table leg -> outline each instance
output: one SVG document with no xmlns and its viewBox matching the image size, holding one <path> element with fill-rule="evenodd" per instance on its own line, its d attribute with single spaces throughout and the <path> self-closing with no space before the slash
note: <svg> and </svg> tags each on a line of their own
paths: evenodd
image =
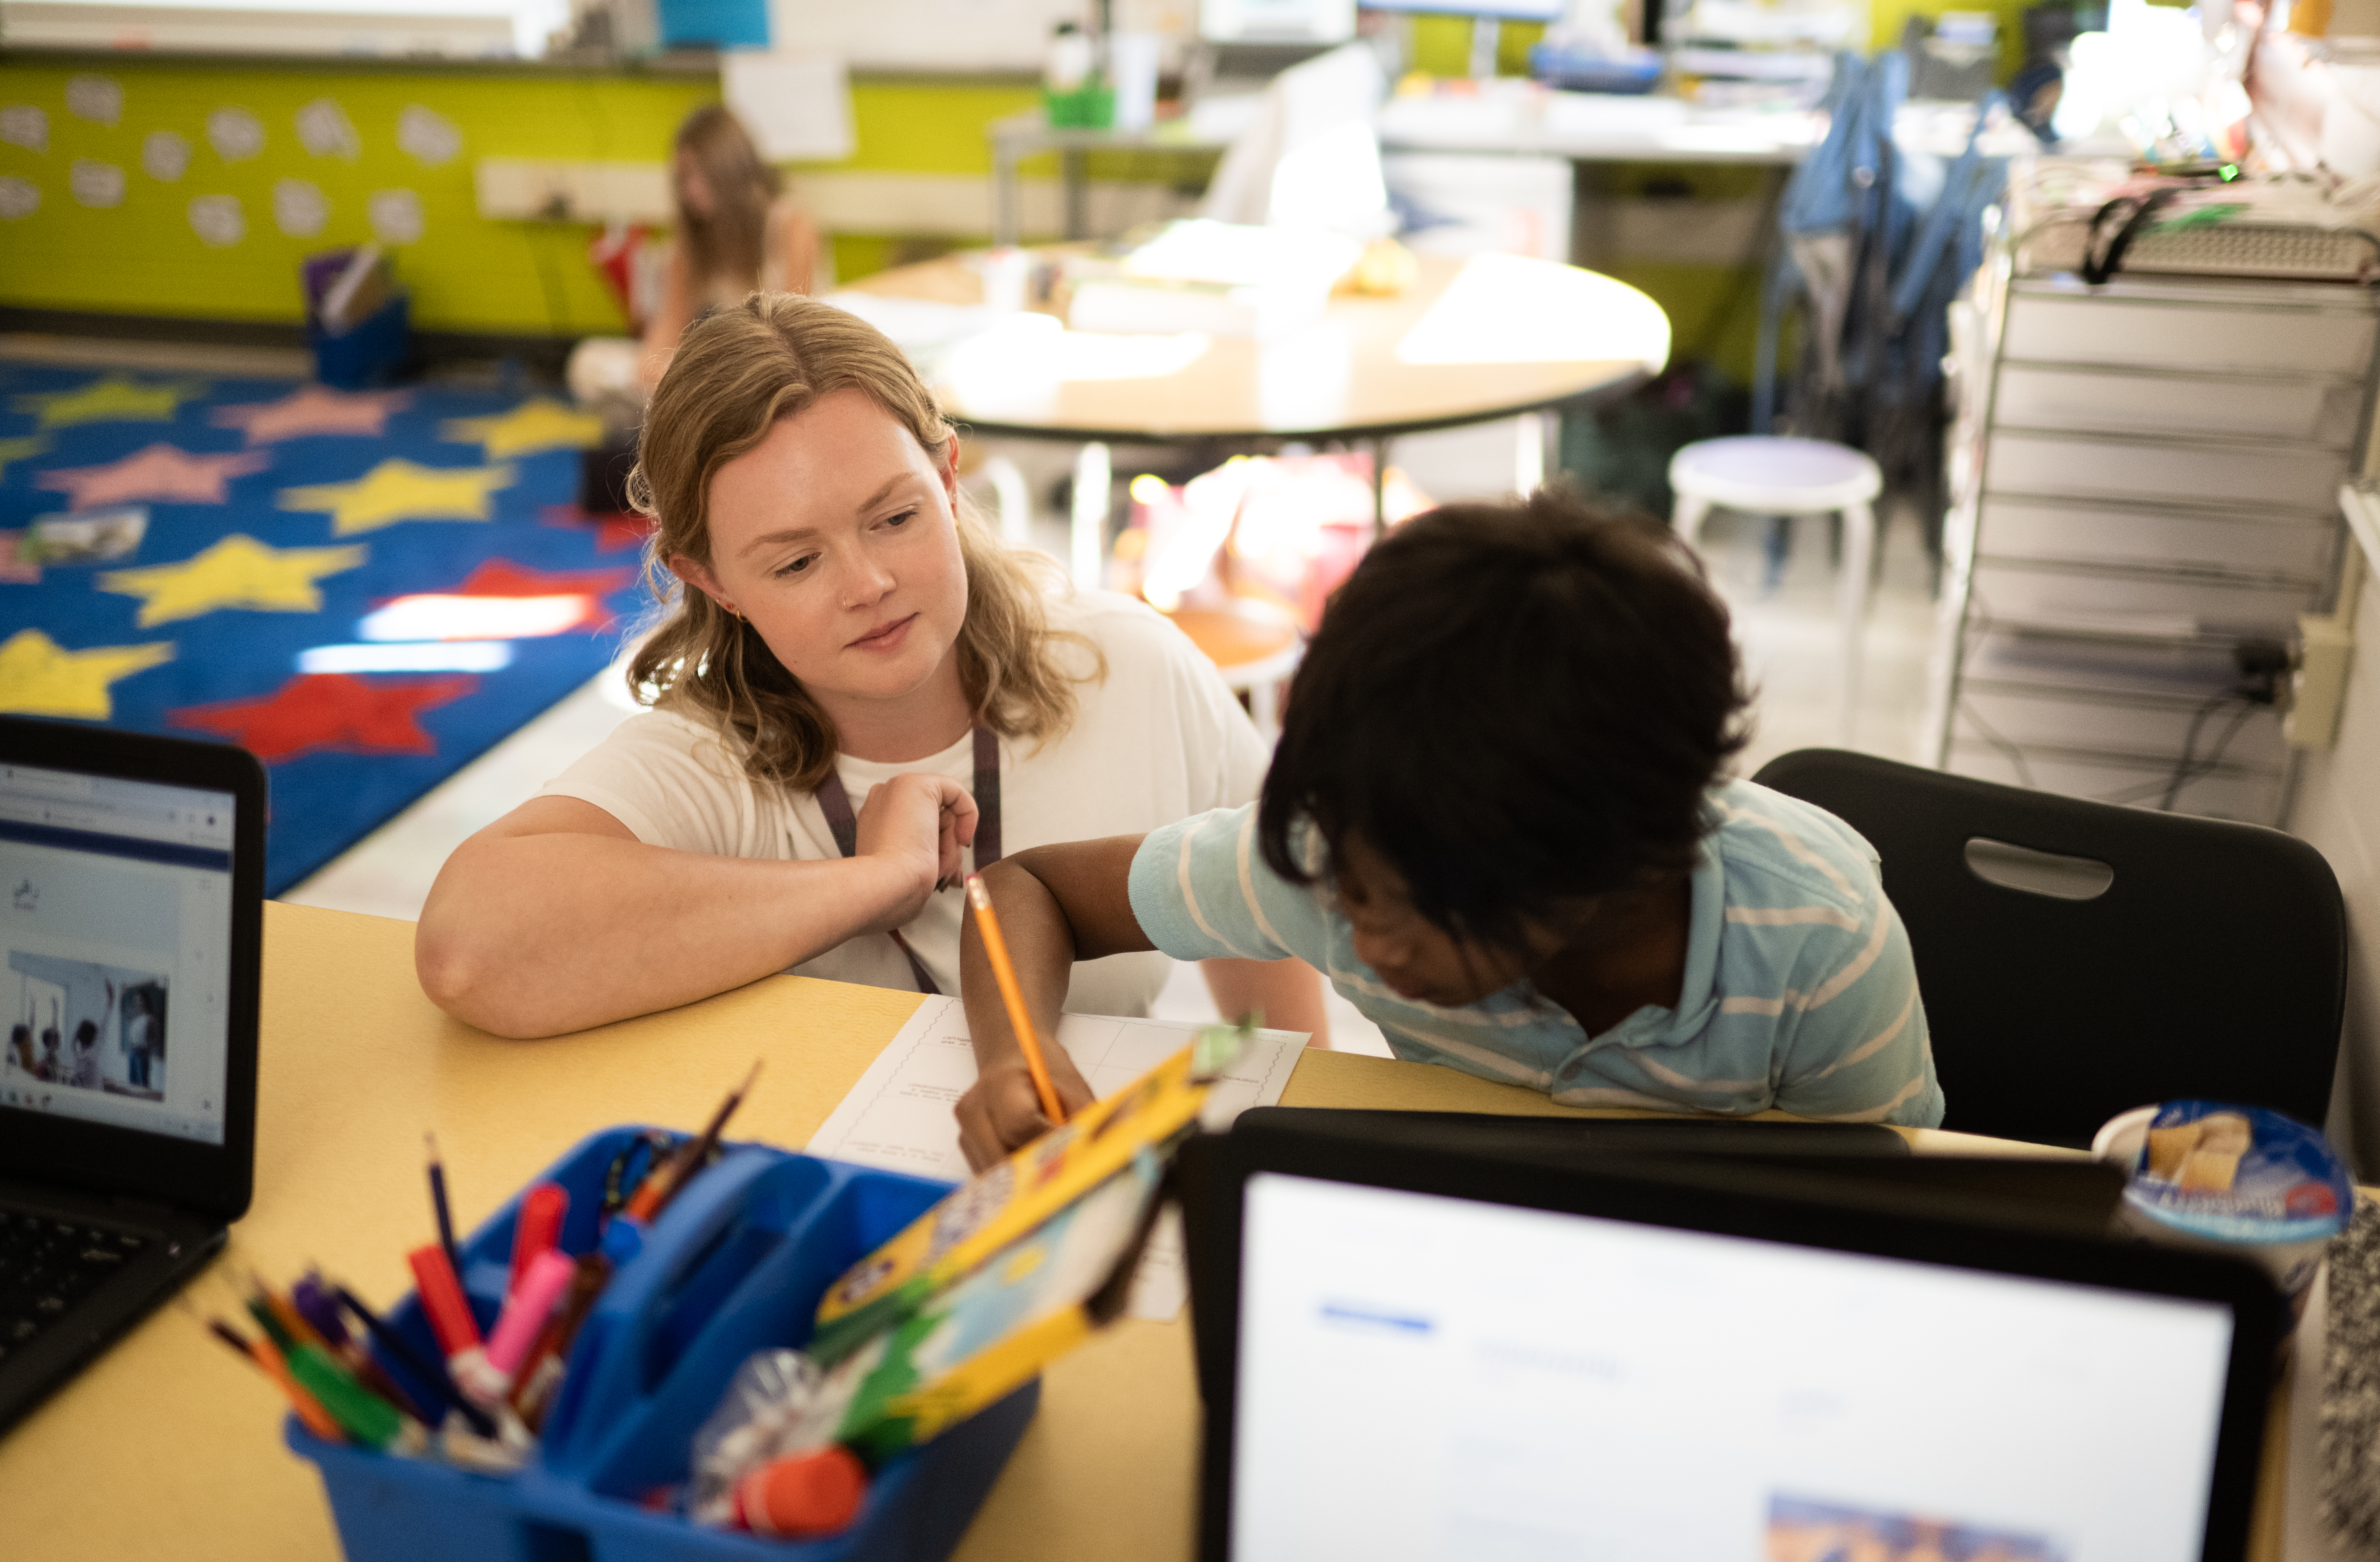
<svg viewBox="0 0 2380 1562">
<path fill-rule="evenodd" d="M 1061 153 L 1064 198 L 1064 238 L 1070 241 L 1078 241 L 1088 238 L 1087 204 L 1087 154 L 1079 149 L 1068 149 Z"/>
<path fill-rule="evenodd" d="M 1524 499 L 1543 486 L 1547 473 L 1547 414 L 1534 411 L 1521 414 L 1516 420 L 1514 489 L 1517 495 Z"/>
<path fill-rule="evenodd" d="M 1371 482 L 1375 541 L 1384 533 L 1386 527 L 1385 482 L 1390 448 L 1390 440 L 1386 436 L 1376 436 L 1369 442 L 1371 457 Z"/>
<path fill-rule="evenodd" d="M 1111 452 L 1105 442 L 1087 442 L 1080 449 L 1075 470 L 1071 508 L 1070 572 L 1076 589 L 1098 589 L 1101 586 L 1112 480 Z"/>
<path fill-rule="evenodd" d="M 1020 184 L 1018 175 L 1018 148 L 1005 137 L 995 137 L 993 146 L 993 242 L 996 247 L 1013 247 L 1021 243 Z"/>
<path fill-rule="evenodd" d="M 986 460 L 981 470 L 995 494 L 1002 540 L 1013 547 L 1029 545 L 1032 506 L 1028 485 L 1015 463 L 1006 455 L 994 455 Z"/>
<path fill-rule="evenodd" d="M 1841 743 L 1848 749 L 1854 741 L 1863 670 L 1864 646 L 1876 528 L 1873 508 L 1864 502 L 1843 508 L 1844 532 L 1840 595 L 1843 639 L 1840 724 Z"/>
</svg>

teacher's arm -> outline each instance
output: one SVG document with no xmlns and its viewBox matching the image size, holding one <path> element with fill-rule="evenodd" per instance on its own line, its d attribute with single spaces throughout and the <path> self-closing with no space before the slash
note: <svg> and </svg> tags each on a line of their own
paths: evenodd
<svg viewBox="0 0 2380 1562">
<path fill-rule="evenodd" d="M 1329 1047 L 1328 1019 L 1319 973 L 1304 960 L 1295 958 L 1277 960 L 1222 958 L 1201 960 L 1201 971 L 1220 1017 L 1232 1021 L 1254 1016 L 1268 1029 L 1308 1032 L 1308 1045 Z"/>
<path fill-rule="evenodd" d="M 965 789 L 946 777 L 906 774 L 874 788 L 858 817 L 859 849 L 851 859 L 792 860 L 719 857 L 644 843 L 608 812 L 576 797 L 539 796 L 463 843 L 439 872 L 416 931 L 417 974 L 427 996 L 455 1018 L 500 1035 L 523 1038 L 558 1034 L 697 1001 L 815 958 L 851 937 L 905 924 L 960 864 L 959 848 L 973 838 L 976 807 Z"/>
<path fill-rule="evenodd" d="M 1132 911 L 1128 887 L 1132 860 L 1144 836 L 1129 836 L 1029 848 L 1002 860 L 981 873 L 1027 1011 L 1061 1099 L 1071 1114 L 1095 1098 L 1054 1037 L 1075 962 L 1156 948 Z M 971 1166 L 980 1170 L 1051 1127 L 1041 1109 L 979 929 L 971 914 L 961 930 L 961 991 L 978 1066 L 978 1079 L 957 1105 L 961 1144 Z"/>
</svg>

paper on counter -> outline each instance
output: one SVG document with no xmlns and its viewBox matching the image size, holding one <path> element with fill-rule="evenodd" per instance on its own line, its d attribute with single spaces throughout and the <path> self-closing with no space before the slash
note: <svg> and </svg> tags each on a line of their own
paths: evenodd
<svg viewBox="0 0 2380 1562">
<path fill-rule="evenodd" d="M 929 996 L 808 1142 L 808 1153 L 954 1183 L 969 1176 L 953 1115 L 956 1104 L 978 1076 L 965 1010 L 957 997 Z M 1095 1093 L 1103 1098 L 1124 1087 L 1188 1043 L 1201 1026 L 1195 1023 L 1066 1014 L 1055 1037 Z M 1278 1103 L 1306 1038 L 1303 1032 L 1258 1031 L 1209 1097 L 1232 1112 Z M 1166 1321 L 1177 1316 L 1188 1294 L 1177 1219 L 1169 1210 L 1153 1234 L 1135 1281 L 1129 1311 L 1135 1316 Z"/>
</svg>

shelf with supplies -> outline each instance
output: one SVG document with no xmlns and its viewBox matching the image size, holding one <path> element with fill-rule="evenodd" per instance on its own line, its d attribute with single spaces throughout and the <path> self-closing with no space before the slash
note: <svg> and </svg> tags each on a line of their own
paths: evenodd
<svg viewBox="0 0 2380 1562">
<path fill-rule="evenodd" d="M 1953 772 L 2079 796 L 2278 824 L 2285 815 L 2296 763 L 2270 692 L 2300 616 L 2328 610 L 2342 558 L 2339 486 L 2365 470 L 2380 346 L 2380 297 L 2355 284 L 2121 274 L 2095 286 L 2068 274 L 2025 275 L 2005 227 L 1954 314 L 1945 570 L 1928 717 L 1934 762 Z"/>
</svg>

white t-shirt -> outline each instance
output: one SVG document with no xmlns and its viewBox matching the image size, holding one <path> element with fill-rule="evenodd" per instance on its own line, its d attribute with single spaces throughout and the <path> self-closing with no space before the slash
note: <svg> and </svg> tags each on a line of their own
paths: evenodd
<svg viewBox="0 0 2380 1562">
<path fill-rule="evenodd" d="M 1050 627 L 1085 633 L 1107 658 L 1106 679 L 1076 683 L 1077 717 L 1065 733 L 1046 744 L 1001 739 L 1002 849 L 1005 855 L 1043 844 L 1147 832 L 1208 809 L 1239 805 L 1256 799 L 1269 755 L 1253 726 L 1211 664 L 1180 630 L 1145 604 L 1112 592 L 1090 592 L 1048 604 Z M 632 717 L 540 792 L 584 800 L 610 813 L 644 843 L 711 855 L 782 860 L 834 859 L 840 855 L 815 796 L 755 784 L 712 726 L 659 710 Z M 1166 956 L 1142 952 L 1077 964 L 1065 1007 L 1075 1012 L 1143 1016 L 1170 970 Z M 916 978 L 889 935 L 860 935 L 792 969 L 799 974 L 915 991 Z M 902 933 L 945 994 L 958 993 L 958 952 L 964 890 L 956 886 L 935 895 Z M 930 758 L 895 765 L 839 757 L 837 771 L 856 812 L 878 783 L 912 771 L 947 775 L 973 791 L 972 735 Z M 1061 641 L 1056 654 L 1071 672 L 1090 670 L 1082 648 Z"/>
</svg>

